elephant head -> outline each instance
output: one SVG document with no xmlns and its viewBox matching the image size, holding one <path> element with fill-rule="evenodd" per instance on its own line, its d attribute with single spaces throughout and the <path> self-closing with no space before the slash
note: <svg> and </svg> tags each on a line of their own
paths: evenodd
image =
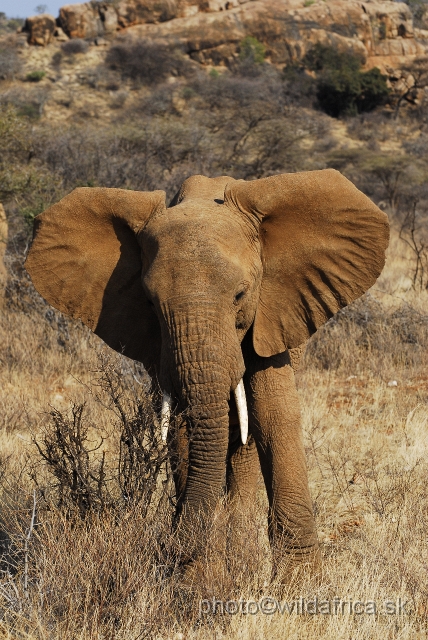
<svg viewBox="0 0 428 640">
<path fill-rule="evenodd" d="M 84 322 L 112 348 L 144 364 L 149 373 L 158 379 L 163 391 L 162 426 L 165 435 L 171 403 L 181 410 L 190 407 L 187 471 L 177 483 L 181 507 L 186 513 L 209 512 L 224 488 L 227 462 L 235 423 L 230 417 L 231 391 L 237 399 L 243 447 L 256 441 L 262 466 L 280 464 L 265 451 L 288 430 L 287 424 L 294 420 L 281 405 L 282 395 L 271 390 L 277 383 L 262 381 L 260 371 L 291 369 L 287 353 L 302 344 L 338 310 L 363 294 L 375 281 L 382 269 L 388 240 L 387 216 L 336 170 L 279 175 L 248 182 L 225 177 L 194 176 L 185 181 L 167 209 L 163 191 L 141 192 L 103 188 L 78 188 L 36 218 L 34 241 L 25 265 L 37 290 L 57 309 Z M 279 522 L 282 498 L 268 487 L 273 512 Z M 311 529 L 311 507 L 306 504 L 300 516 Z M 245 393 L 249 396 L 250 439 L 247 445 L 247 411 Z M 303 475 L 302 486 L 307 487 L 304 463 L 295 473 Z M 307 488 L 302 488 L 305 497 L 298 500 L 300 508 L 307 498 Z M 282 457 L 294 448 L 287 442 Z M 264 472 L 266 482 L 275 472 Z M 262 395 L 270 407 L 264 410 Z"/>
</svg>

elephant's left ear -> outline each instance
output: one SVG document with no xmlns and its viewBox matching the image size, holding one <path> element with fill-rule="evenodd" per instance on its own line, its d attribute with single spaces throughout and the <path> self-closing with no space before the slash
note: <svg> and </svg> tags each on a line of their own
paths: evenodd
<svg viewBox="0 0 428 640">
<path fill-rule="evenodd" d="M 383 268 L 389 237 L 388 217 L 338 171 L 326 170 L 280 175 L 248 182 L 238 181 L 226 186 L 225 204 L 245 214 L 258 227 L 262 250 L 263 275 L 260 299 L 253 327 L 254 348 L 259 355 L 266 357 L 300 345 L 340 309 L 359 297 L 375 283 Z"/>
</svg>

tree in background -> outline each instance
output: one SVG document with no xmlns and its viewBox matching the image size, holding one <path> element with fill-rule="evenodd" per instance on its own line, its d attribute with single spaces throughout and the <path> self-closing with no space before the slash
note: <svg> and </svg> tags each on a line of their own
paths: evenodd
<svg viewBox="0 0 428 640">
<path fill-rule="evenodd" d="M 402 83 L 395 91 L 396 95 L 396 103 L 395 107 L 394 118 L 398 120 L 400 109 L 404 102 L 415 103 L 419 92 L 428 86 L 428 56 L 418 56 L 411 62 L 402 66 L 401 71 L 407 78 L 406 82 Z"/>
<path fill-rule="evenodd" d="M 319 105 L 324 112 L 333 117 L 338 117 L 342 115 L 355 115 L 362 112 L 372 110 L 386 101 L 390 92 L 386 82 L 386 78 L 376 67 L 365 72 L 361 70 L 363 60 L 358 56 L 349 52 L 341 52 L 332 47 L 316 44 L 304 57 L 303 64 L 316 74 L 316 93 Z"/>
</svg>

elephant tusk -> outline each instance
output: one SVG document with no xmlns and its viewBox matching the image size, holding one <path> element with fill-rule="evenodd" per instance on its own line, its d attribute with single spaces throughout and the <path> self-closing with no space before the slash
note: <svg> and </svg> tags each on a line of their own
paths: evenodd
<svg viewBox="0 0 428 640">
<path fill-rule="evenodd" d="M 161 416 L 161 438 L 163 442 L 166 442 L 167 438 L 170 421 L 171 409 L 172 404 L 171 397 L 168 393 L 164 392 L 162 397 Z"/>
<path fill-rule="evenodd" d="M 234 392 L 235 400 L 238 412 L 241 436 L 241 440 L 244 445 L 246 444 L 248 436 L 248 413 L 244 386 L 243 379 L 241 379 L 236 388 Z"/>
</svg>

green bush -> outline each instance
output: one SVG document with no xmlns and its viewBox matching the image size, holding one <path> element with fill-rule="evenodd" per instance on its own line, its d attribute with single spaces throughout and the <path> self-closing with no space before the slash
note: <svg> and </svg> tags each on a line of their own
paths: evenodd
<svg viewBox="0 0 428 640">
<path fill-rule="evenodd" d="M 343 115 L 351 115 L 372 110 L 386 101 L 390 91 L 386 83 L 386 78 L 376 67 L 366 72 L 361 71 L 362 61 L 360 57 L 354 54 L 346 52 L 341 52 L 331 47 L 317 44 L 305 55 L 304 62 L 308 69 L 316 72 L 316 95 L 321 109 L 331 116 L 336 117 Z"/>
<path fill-rule="evenodd" d="M 234 75 L 244 77 L 253 78 L 259 76 L 265 71 L 268 66 L 264 64 L 266 52 L 265 46 L 254 37 L 250 36 L 246 36 L 240 43 L 239 48 L 239 55 L 237 59 L 233 59 L 229 65 L 230 69 Z"/>
<path fill-rule="evenodd" d="M 360 79 L 361 91 L 357 99 L 357 107 L 359 112 L 366 111 L 370 111 L 380 104 L 383 104 L 389 95 L 390 91 L 386 83 L 386 76 L 382 74 L 379 69 L 375 67 L 366 72 L 360 73 Z"/>
<path fill-rule="evenodd" d="M 45 77 L 46 73 L 45 71 L 34 71 L 27 73 L 26 78 L 27 81 L 32 82 L 38 82 L 42 80 Z"/>
<path fill-rule="evenodd" d="M 250 61 L 255 64 L 262 64 L 265 59 L 266 51 L 265 46 L 254 37 L 250 36 L 246 36 L 240 44 L 240 51 L 239 56 L 240 60 L 245 61 Z"/>
<path fill-rule="evenodd" d="M 333 47 L 320 44 L 317 44 L 306 53 L 303 59 L 303 63 L 309 70 L 317 72 L 325 70 L 338 70 L 349 69 L 355 71 L 359 71 L 362 65 L 362 60 L 359 56 L 349 52 L 341 52 Z"/>
<path fill-rule="evenodd" d="M 32 229 L 35 217 L 44 211 L 48 207 L 50 203 L 42 199 L 39 194 L 36 194 L 36 198 L 30 202 L 26 205 L 20 207 L 20 212 L 30 229 Z"/>
</svg>

